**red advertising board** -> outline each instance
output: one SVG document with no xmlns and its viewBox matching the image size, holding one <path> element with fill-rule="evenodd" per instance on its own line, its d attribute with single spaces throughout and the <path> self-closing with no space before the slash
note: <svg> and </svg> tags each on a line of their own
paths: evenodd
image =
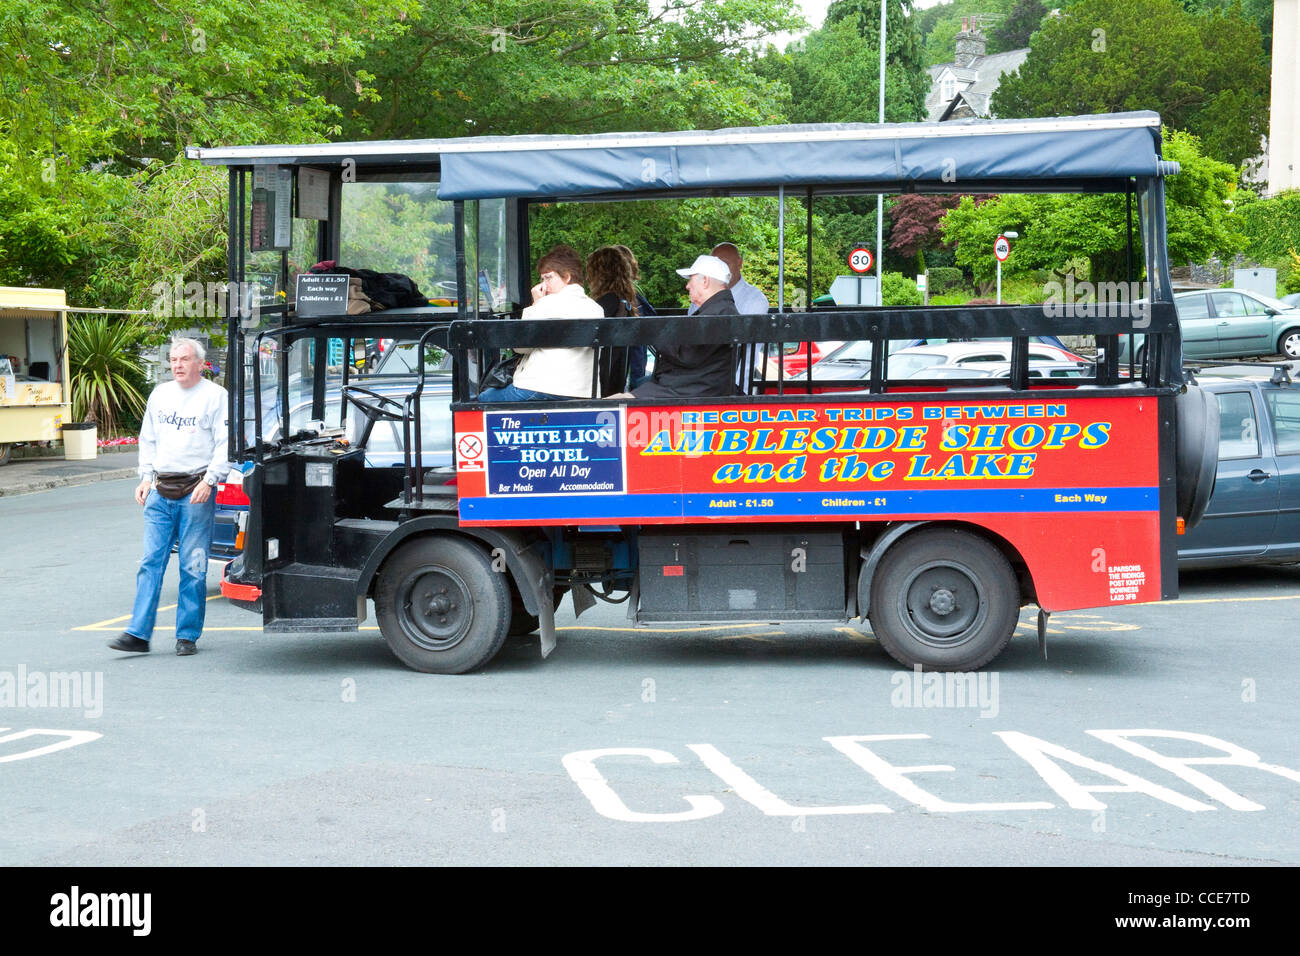
<svg viewBox="0 0 1300 956">
<path fill-rule="evenodd" d="M 975 523 L 1004 538 L 1029 564 L 1040 605 L 1051 610 L 1160 599 L 1157 399 L 1151 396 L 1042 398 L 1032 395 L 1016 399 L 853 401 L 800 400 L 788 404 L 639 407 L 534 411 L 524 408 L 456 413 L 457 433 L 477 456 L 458 455 L 460 521 L 466 526 L 631 525 L 737 522 L 954 520 Z"/>
</svg>

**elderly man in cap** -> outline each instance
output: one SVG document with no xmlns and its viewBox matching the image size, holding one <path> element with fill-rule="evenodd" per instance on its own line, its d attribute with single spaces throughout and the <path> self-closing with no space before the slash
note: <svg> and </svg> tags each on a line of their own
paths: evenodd
<svg viewBox="0 0 1300 956">
<path fill-rule="evenodd" d="M 735 395 L 735 371 L 731 348 L 726 344 L 669 346 L 658 349 L 653 378 L 634 388 L 632 394 L 639 398 L 669 398 Z M 688 279 L 686 288 L 696 316 L 739 315 L 732 293 L 728 288 L 731 277 L 730 268 L 719 257 L 701 254 L 689 268 L 675 270 Z"/>
</svg>

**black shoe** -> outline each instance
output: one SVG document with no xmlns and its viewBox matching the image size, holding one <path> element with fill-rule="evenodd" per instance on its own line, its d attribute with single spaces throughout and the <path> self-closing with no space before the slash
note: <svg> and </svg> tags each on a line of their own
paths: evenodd
<svg viewBox="0 0 1300 956">
<path fill-rule="evenodd" d="M 188 656 L 196 654 L 197 650 L 195 642 L 181 639 L 183 640 L 177 640 L 175 651 L 178 656 Z"/>
<path fill-rule="evenodd" d="M 111 649 L 122 651 L 144 653 L 150 651 L 150 643 L 128 633 L 124 633 L 108 643 Z"/>
</svg>

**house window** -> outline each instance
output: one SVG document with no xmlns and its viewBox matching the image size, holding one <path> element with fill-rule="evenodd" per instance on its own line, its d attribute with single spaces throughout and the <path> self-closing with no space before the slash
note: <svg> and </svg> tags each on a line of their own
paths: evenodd
<svg viewBox="0 0 1300 956">
<path fill-rule="evenodd" d="M 955 83 L 952 77 L 948 76 L 943 79 L 942 84 L 942 97 L 944 101 L 950 101 L 955 95 Z"/>
</svg>

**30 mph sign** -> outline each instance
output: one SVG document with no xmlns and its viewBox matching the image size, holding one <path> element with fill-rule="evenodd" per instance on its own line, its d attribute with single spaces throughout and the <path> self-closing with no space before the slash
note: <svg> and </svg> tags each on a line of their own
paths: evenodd
<svg viewBox="0 0 1300 956">
<path fill-rule="evenodd" d="M 1010 250 L 1010 243 L 1006 236 L 999 235 L 995 242 L 994 249 L 995 257 L 1001 262 L 1006 261 L 1009 256 Z"/>
<path fill-rule="evenodd" d="M 871 251 L 863 247 L 857 247 L 851 251 L 848 257 L 848 264 L 853 271 L 859 273 L 866 273 L 871 270 L 873 263 L 873 257 Z"/>
</svg>

